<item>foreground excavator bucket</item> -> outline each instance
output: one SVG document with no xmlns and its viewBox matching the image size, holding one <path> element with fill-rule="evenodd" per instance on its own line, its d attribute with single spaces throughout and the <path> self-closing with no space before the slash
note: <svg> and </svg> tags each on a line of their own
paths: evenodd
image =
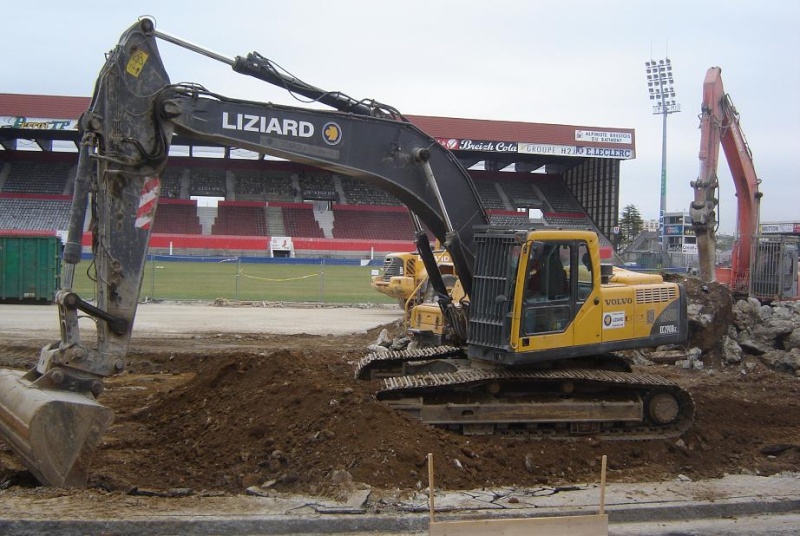
<svg viewBox="0 0 800 536">
<path fill-rule="evenodd" d="M 161 124 L 153 97 L 170 84 L 156 45 L 154 21 L 143 17 L 122 35 L 119 43 L 106 57 L 106 63 L 98 77 L 90 106 L 79 122 L 81 138 L 70 217 L 62 260 L 62 282 L 53 299 L 59 310 L 61 340 L 42 349 L 36 367 L 27 374 L 0 369 L 0 436 L 19 457 L 34 476 L 44 485 L 63 487 L 86 487 L 93 450 L 113 419 L 113 413 L 94 399 L 103 391 L 103 379 L 123 371 L 141 286 L 149 240 L 160 191 L 160 176 L 166 164 L 173 127 Z M 87 214 L 91 217 L 94 294 L 93 304 L 84 300 L 72 290 L 75 268 L 80 261 Z M 83 316 L 95 320 L 96 344 L 86 343 L 80 336 L 79 321 Z"/>
<path fill-rule="evenodd" d="M 22 459 L 25 465 L 42 484 L 57 487 L 86 487 L 90 457 L 97 442 L 113 420 L 113 412 L 88 396 L 72 392 L 39 388 L 26 379 L 22 371 L 0 370 L 0 435 Z"/>
</svg>

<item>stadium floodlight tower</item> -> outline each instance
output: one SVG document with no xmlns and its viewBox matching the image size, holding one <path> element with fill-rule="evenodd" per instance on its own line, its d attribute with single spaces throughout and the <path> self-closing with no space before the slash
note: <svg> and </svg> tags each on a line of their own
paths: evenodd
<svg viewBox="0 0 800 536">
<path fill-rule="evenodd" d="M 657 60 L 652 60 L 645 62 L 648 88 L 650 99 L 653 103 L 653 115 L 662 115 L 663 119 L 662 132 L 661 186 L 660 195 L 659 234 L 662 255 L 667 251 L 667 240 L 665 235 L 666 189 L 667 118 L 670 113 L 680 112 L 680 105 L 675 101 L 676 94 L 674 88 L 674 82 L 671 62 L 669 58 Z"/>
</svg>

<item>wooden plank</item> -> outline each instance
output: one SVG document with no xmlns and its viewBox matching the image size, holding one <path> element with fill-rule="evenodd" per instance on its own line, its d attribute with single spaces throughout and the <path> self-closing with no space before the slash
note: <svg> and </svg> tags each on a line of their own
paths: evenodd
<svg viewBox="0 0 800 536">
<path fill-rule="evenodd" d="M 427 457 L 428 459 L 428 470 L 429 492 L 429 518 L 431 523 L 435 522 L 434 487 L 434 476 L 433 457 L 433 453 L 428 453 Z"/>
<path fill-rule="evenodd" d="M 606 481 L 607 459 L 607 455 L 602 455 L 601 462 L 601 471 L 600 494 L 599 511 L 599 515 L 604 515 L 605 505 L 605 495 Z"/>
<path fill-rule="evenodd" d="M 573 516 L 526 518 L 495 519 L 468 521 L 439 521 L 429 523 L 429 536 L 568 536 L 608 536 L 608 514 L 602 515 Z"/>
<path fill-rule="evenodd" d="M 688 359 L 685 351 L 677 350 L 669 350 L 667 351 L 655 351 L 646 356 L 650 361 L 660 364 L 675 364 L 676 361 Z"/>
</svg>

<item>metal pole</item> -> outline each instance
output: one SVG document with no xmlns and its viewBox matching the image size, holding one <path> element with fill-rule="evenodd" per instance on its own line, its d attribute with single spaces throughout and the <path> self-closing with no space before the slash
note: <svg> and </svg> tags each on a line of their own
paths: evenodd
<svg viewBox="0 0 800 536">
<path fill-rule="evenodd" d="M 154 30 L 154 35 L 163 40 L 179 46 L 208 57 L 217 61 L 233 66 L 234 66 L 237 60 L 234 59 L 210 50 L 198 45 L 164 32 L 158 30 Z"/>
<path fill-rule="evenodd" d="M 662 262 L 663 263 L 666 257 L 667 251 L 666 221 L 667 199 L 666 195 L 667 189 L 667 122 L 668 112 L 664 101 L 663 90 L 662 93 L 662 104 L 663 114 L 662 137 L 661 179 L 660 200 L 660 215 Z"/>
<path fill-rule="evenodd" d="M 674 99 L 675 95 L 673 83 L 671 61 L 667 58 L 658 61 L 652 60 L 645 63 L 647 75 L 650 98 L 655 104 L 653 111 L 653 115 L 662 115 L 662 144 L 660 194 L 659 223 L 659 236 L 662 265 L 667 261 L 668 255 L 666 224 L 667 201 L 666 196 L 667 184 L 667 122 L 669 113 L 680 112 L 680 107 Z"/>
<path fill-rule="evenodd" d="M 447 233 L 453 232 L 453 226 L 434 175 L 429 160 L 431 155 L 429 150 L 425 149 L 414 149 L 413 154 L 416 161 L 421 164 L 429 186 L 433 192 L 446 225 Z"/>
<path fill-rule="evenodd" d="M 325 283 L 325 261 L 323 258 L 321 261 L 321 265 L 320 288 L 320 302 L 324 304 L 325 289 L 324 291 Z"/>
</svg>

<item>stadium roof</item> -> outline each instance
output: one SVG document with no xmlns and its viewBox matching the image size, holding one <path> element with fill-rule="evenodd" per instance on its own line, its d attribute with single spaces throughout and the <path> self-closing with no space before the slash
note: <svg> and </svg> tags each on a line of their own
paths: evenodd
<svg viewBox="0 0 800 536">
<path fill-rule="evenodd" d="M 0 117 L 17 116 L 35 118 L 66 119 L 78 119 L 83 112 L 89 107 L 91 99 L 87 97 L 53 96 L 47 95 L 32 95 L 0 93 Z"/>
<path fill-rule="evenodd" d="M 509 164 L 524 162 L 532 166 L 551 164 L 573 166 L 588 158 L 602 158 L 624 160 L 635 158 L 635 130 L 628 128 L 567 125 L 427 116 L 407 115 L 410 121 L 467 162 L 483 161 L 494 162 L 497 169 Z M 90 105 L 91 98 L 48 95 L 31 95 L 0 93 L 0 144 L 7 149 L 16 148 L 16 139 L 31 139 L 36 141 L 43 150 L 51 150 L 53 140 L 69 140 L 77 142 L 77 124 L 81 115 Z M 195 145 L 191 140 L 175 140 L 176 144 Z"/>
</svg>

